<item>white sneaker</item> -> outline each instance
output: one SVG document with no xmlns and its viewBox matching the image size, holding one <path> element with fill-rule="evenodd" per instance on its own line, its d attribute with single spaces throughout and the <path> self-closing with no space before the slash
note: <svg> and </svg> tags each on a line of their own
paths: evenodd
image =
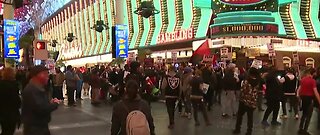
<svg viewBox="0 0 320 135">
<path fill-rule="evenodd" d="M 282 115 L 281 118 L 283 119 L 287 119 L 289 117 L 286 115 Z"/>
<path fill-rule="evenodd" d="M 299 114 L 295 115 L 295 119 L 298 120 L 299 119 L 299 115 L 297 115 Z"/>
</svg>

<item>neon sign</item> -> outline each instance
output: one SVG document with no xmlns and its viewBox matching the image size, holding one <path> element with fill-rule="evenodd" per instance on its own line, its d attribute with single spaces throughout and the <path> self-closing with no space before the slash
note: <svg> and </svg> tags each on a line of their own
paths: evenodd
<svg viewBox="0 0 320 135">
<path fill-rule="evenodd" d="M 195 38 L 194 37 L 194 33 L 193 28 L 189 28 L 189 29 L 174 31 L 176 32 L 166 33 L 161 33 L 157 38 L 157 42 L 158 44 L 172 42 L 187 40 Z"/>
<path fill-rule="evenodd" d="M 125 58 L 129 57 L 128 56 L 128 29 L 127 25 L 116 25 L 115 28 L 115 32 L 116 48 L 116 57 Z"/>
<path fill-rule="evenodd" d="M 18 59 L 19 57 L 19 36 L 20 34 L 19 23 L 18 21 L 10 20 L 4 20 L 4 57 L 7 58 L 13 58 Z"/>
<path fill-rule="evenodd" d="M 247 5 L 251 5 L 261 3 L 267 1 L 265 0 L 220 0 L 221 2 L 226 4 L 233 5 L 239 5 L 237 6 L 243 5 L 243 6 Z"/>
</svg>

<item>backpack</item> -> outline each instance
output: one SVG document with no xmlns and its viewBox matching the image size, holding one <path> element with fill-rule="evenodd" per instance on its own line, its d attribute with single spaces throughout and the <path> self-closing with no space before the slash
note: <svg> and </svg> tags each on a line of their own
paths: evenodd
<svg viewBox="0 0 320 135">
<path fill-rule="evenodd" d="M 129 113 L 127 116 L 126 121 L 126 131 L 127 135 L 150 135 L 150 130 L 148 121 L 145 115 L 141 110 L 140 108 L 140 106 L 138 110 L 136 110 L 130 111 L 126 105 L 124 103 L 124 105 L 126 109 Z"/>
<path fill-rule="evenodd" d="M 250 83 L 246 80 L 242 81 L 242 82 L 240 98 L 240 101 L 244 103 L 247 106 L 251 108 L 256 108 L 257 106 L 257 99 L 258 87 L 259 87 L 258 85 L 254 87 L 249 84 Z"/>
</svg>

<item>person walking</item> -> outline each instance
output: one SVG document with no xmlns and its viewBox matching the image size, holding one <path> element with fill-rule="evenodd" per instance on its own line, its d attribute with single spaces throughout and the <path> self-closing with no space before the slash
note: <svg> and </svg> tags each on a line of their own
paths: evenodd
<svg viewBox="0 0 320 135">
<path fill-rule="evenodd" d="M 20 118 L 20 114 L 19 110 L 21 106 L 21 100 L 19 96 L 19 90 L 18 83 L 15 78 L 15 73 L 13 68 L 4 68 L 2 74 L 2 78 L 0 81 L 0 126 L 2 130 L 0 133 L 0 135 L 13 135 L 15 131 L 16 127 L 20 128 L 19 127 L 21 122 Z"/>
<path fill-rule="evenodd" d="M 65 80 L 65 76 L 61 71 L 59 68 L 57 68 L 55 69 L 56 73 L 54 77 L 54 82 L 53 80 L 54 84 L 53 97 L 54 98 L 56 98 L 60 100 L 64 100 L 63 93 L 63 84 Z"/>
<path fill-rule="evenodd" d="M 261 87 L 260 82 L 260 76 L 258 70 L 255 68 L 251 68 L 249 69 L 249 73 L 248 75 L 242 83 L 241 86 L 240 96 L 239 103 L 239 107 L 238 111 L 236 124 L 235 129 L 233 132 L 235 134 L 239 134 L 241 131 L 241 126 L 244 114 L 247 113 L 247 130 L 246 135 L 250 135 L 252 134 L 253 126 L 253 113 L 256 108 L 257 108 L 257 104 L 258 92 Z"/>
<path fill-rule="evenodd" d="M 77 82 L 79 79 L 75 73 L 71 65 L 70 65 L 68 66 L 67 67 L 67 71 L 65 75 L 66 81 L 67 90 L 68 102 L 68 106 L 76 106 L 75 101 L 75 99 L 74 94 L 77 88 Z"/>
<path fill-rule="evenodd" d="M 45 90 L 45 86 L 47 85 L 49 77 L 48 70 L 48 69 L 43 66 L 36 66 L 31 69 L 30 73 L 30 77 L 31 79 L 25 88 L 22 93 L 22 121 L 24 125 L 23 135 L 50 135 L 49 127 L 48 125 L 51 120 L 51 112 L 52 112 L 57 109 L 60 102 L 59 100 L 55 98 L 50 101 L 47 93 L 49 93 Z"/>
<path fill-rule="evenodd" d="M 275 69 L 271 69 L 266 77 L 266 90 L 267 108 L 263 118 L 262 125 L 267 126 L 271 125 L 268 122 L 269 115 L 273 112 L 273 116 L 271 124 L 275 126 L 281 125 L 281 123 L 277 121 L 280 107 L 280 103 L 281 99 L 283 96 L 283 92 L 281 89 L 282 86 L 276 70 Z"/>
<path fill-rule="evenodd" d="M 287 72 L 284 78 L 285 78 L 285 82 L 283 83 L 284 95 L 285 95 L 284 100 L 282 106 L 283 113 L 282 118 L 286 119 L 288 118 L 287 111 L 287 101 L 289 101 L 290 108 L 294 109 L 295 119 L 297 119 L 299 118 L 298 109 L 298 100 L 296 96 L 297 84 L 297 79 L 295 75 L 294 76 L 295 72 L 294 69 L 290 68 L 286 70 L 288 71 Z"/>
<path fill-rule="evenodd" d="M 91 96 L 91 104 L 96 105 L 100 104 L 100 97 L 101 83 L 101 79 L 99 75 L 99 73 L 97 69 L 94 69 L 92 72 L 90 84 L 91 86 L 92 95 Z"/>
<path fill-rule="evenodd" d="M 169 124 L 168 128 L 171 129 L 173 129 L 175 124 L 175 118 L 174 118 L 176 102 L 178 98 L 180 91 L 180 86 L 181 80 L 179 77 L 179 76 L 175 70 L 175 69 L 173 66 L 169 68 L 169 71 L 165 78 L 163 80 L 161 89 L 162 88 L 163 88 L 165 92 L 166 104 L 168 114 L 169 118 Z"/>
<path fill-rule="evenodd" d="M 196 74 L 192 79 L 190 83 L 192 91 L 191 96 L 190 96 L 193 108 L 193 113 L 195 122 L 195 126 L 200 126 L 200 123 L 198 119 L 198 113 L 200 110 L 203 114 L 203 116 L 207 126 L 210 126 L 211 124 L 208 115 L 207 110 L 204 99 L 204 93 L 202 88 L 201 87 L 202 83 L 203 85 L 203 81 L 199 74 Z"/>
<path fill-rule="evenodd" d="M 185 112 L 180 116 L 185 116 L 189 118 L 187 119 L 191 119 L 191 102 L 190 98 L 191 92 L 191 87 L 190 83 L 193 77 L 192 70 L 190 67 L 185 67 L 184 70 L 184 75 L 183 73 L 180 85 L 181 90 L 180 93 L 180 101 L 181 101 L 184 103 L 185 107 Z M 179 112 L 182 112 L 182 103 L 180 102 L 179 103 L 178 108 L 179 106 Z"/>
<path fill-rule="evenodd" d="M 224 90 L 222 93 L 222 98 L 221 96 L 222 102 L 222 112 L 223 112 L 222 116 L 224 117 L 228 117 L 233 115 L 235 116 L 237 111 L 236 110 L 236 90 L 238 87 L 239 77 L 238 79 L 235 73 L 235 64 L 233 64 L 231 63 L 226 70 L 225 73 L 223 80 L 224 87 L 223 85 Z"/>
<path fill-rule="evenodd" d="M 298 133 L 302 135 L 310 135 L 310 133 L 308 131 L 308 129 L 312 115 L 314 106 L 314 98 L 320 105 L 320 97 L 317 88 L 316 82 L 313 78 L 312 76 L 313 72 L 311 69 L 309 69 L 304 72 L 305 76 L 301 79 L 299 88 L 298 89 L 297 96 L 301 99 L 302 103 L 302 115 L 301 119 Z"/>
<path fill-rule="evenodd" d="M 77 81 L 76 96 L 77 102 L 79 100 L 83 100 L 82 97 L 83 82 L 83 73 L 79 70 L 81 69 L 77 69 L 76 74 L 77 75 L 79 79 Z"/>
<path fill-rule="evenodd" d="M 125 90 L 125 94 L 124 99 L 116 103 L 113 107 L 111 131 L 111 135 L 127 135 L 128 125 L 130 125 L 127 120 L 129 114 L 133 111 L 139 111 L 143 113 L 146 119 L 149 126 L 150 134 L 151 135 L 155 135 L 155 127 L 153 122 L 153 118 L 151 113 L 151 109 L 147 102 L 141 99 L 140 95 L 137 93 L 139 93 L 139 89 L 140 87 L 136 81 L 132 80 L 128 80 L 126 83 Z"/>
</svg>

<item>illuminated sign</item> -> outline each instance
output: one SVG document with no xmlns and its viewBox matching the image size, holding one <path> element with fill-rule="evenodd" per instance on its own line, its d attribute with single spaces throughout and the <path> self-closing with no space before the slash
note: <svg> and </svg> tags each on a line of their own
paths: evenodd
<svg viewBox="0 0 320 135">
<path fill-rule="evenodd" d="M 195 38 L 194 37 L 194 32 L 193 28 L 189 28 L 189 29 L 174 31 L 176 32 L 166 33 L 161 33 L 157 38 L 157 42 L 158 44 L 172 42 L 187 40 Z"/>
<path fill-rule="evenodd" d="M 274 35 L 278 34 L 278 26 L 275 24 L 263 24 L 258 23 L 254 24 L 240 24 L 228 25 L 224 25 L 214 26 L 210 28 L 211 37 L 213 37 L 221 35 L 229 35 L 233 36 L 249 34 L 250 35 Z"/>
<path fill-rule="evenodd" d="M 235 5 L 240 5 L 238 6 L 243 5 L 248 5 L 257 4 L 265 1 L 267 0 L 219 0 L 222 2 L 226 4 Z"/>
<path fill-rule="evenodd" d="M 69 59 L 73 58 L 80 57 L 83 55 L 82 45 L 80 44 L 73 44 L 71 45 L 62 45 L 60 51 L 59 57 L 62 59 Z"/>
<path fill-rule="evenodd" d="M 4 55 L 5 58 L 13 58 L 18 59 L 19 57 L 19 36 L 20 32 L 19 27 L 19 23 L 18 21 L 10 20 L 4 20 Z"/>
<path fill-rule="evenodd" d="M 129 43 L 128 40 L 128 29 L 127 25 L 116 25 L 115 28 L 115 39 L 116 43 L 115 41 L 116 51 L 116 57 L 125 58 L 129 57 L 128 56 L 128 46 L 129 48 L 128 43 Z"/>
</svg>

